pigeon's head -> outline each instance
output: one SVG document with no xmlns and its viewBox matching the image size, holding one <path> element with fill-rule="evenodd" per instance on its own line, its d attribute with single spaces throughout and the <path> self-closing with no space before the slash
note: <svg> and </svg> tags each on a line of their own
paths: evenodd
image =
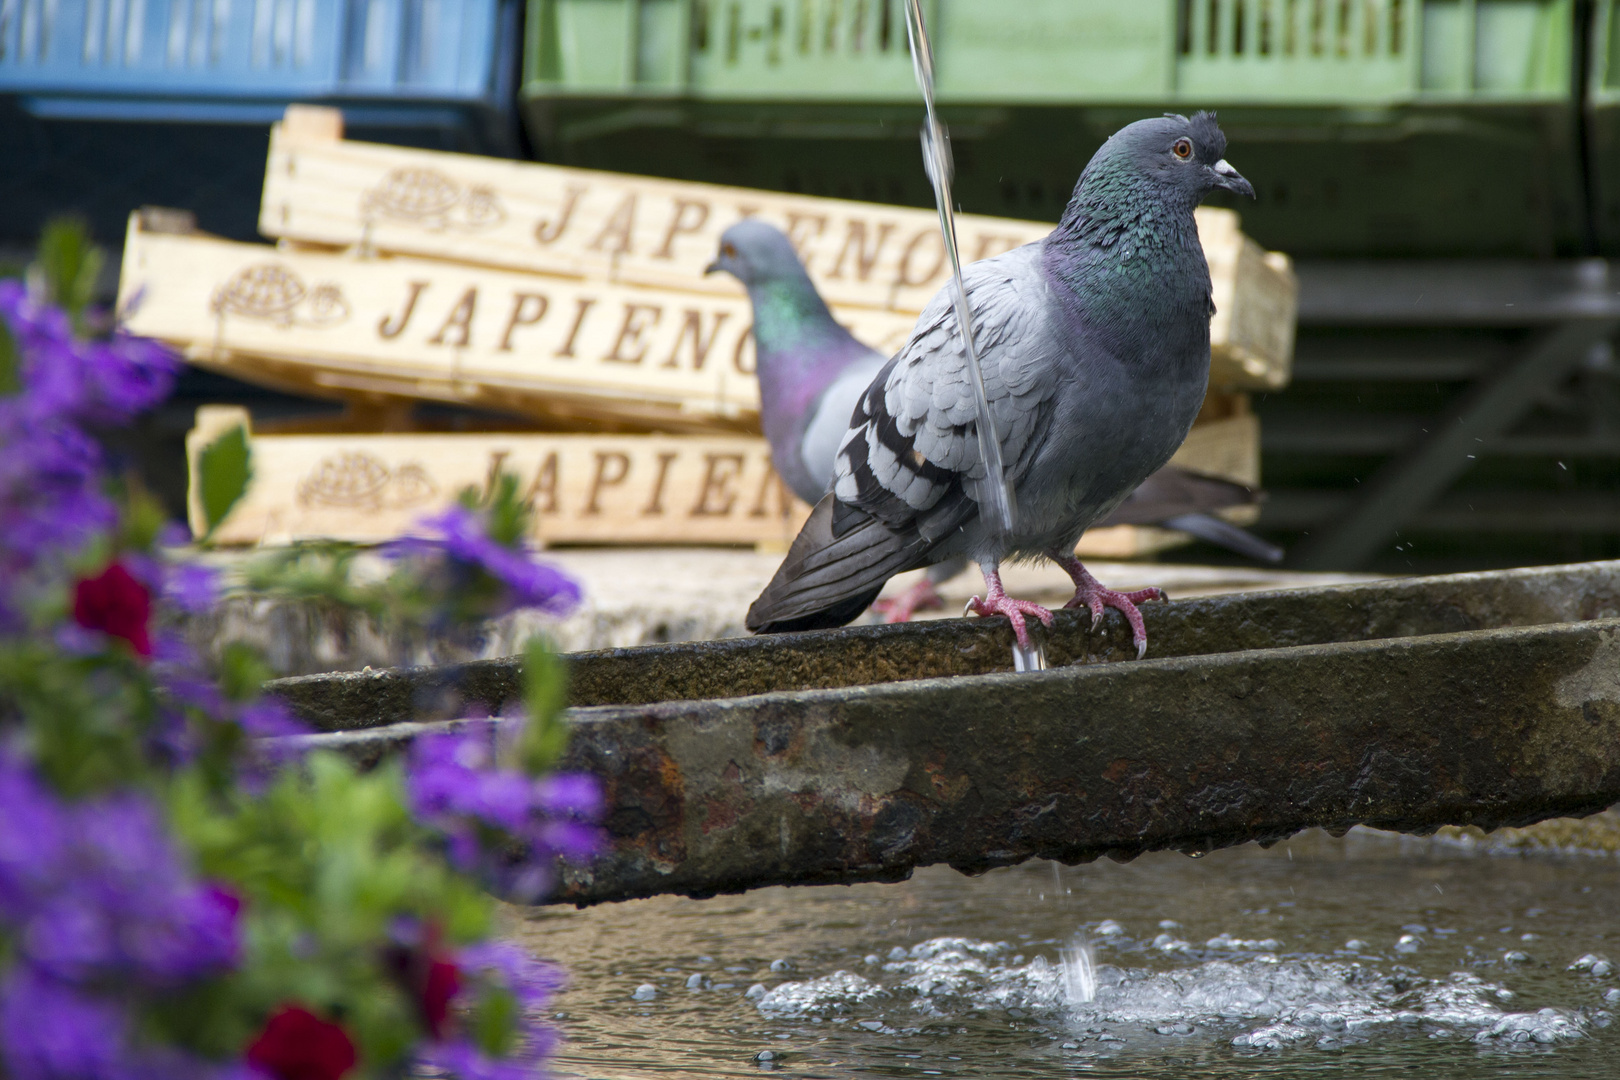
<svg viewBox="0 0 1620 1080">
<path fill-rule="evenodd" d="M 751 218 L 746 218 L 727 229 L 722 235 L 717 256 L 706 268 L 706 273 L 723 271 L 731 274 L 746 286 L 766 283 L 778 280 L 803 278 L 805 273 L 792 243 L 780 230 L 764 222 Z"/>
<path fill-rule="evenodd" d="M 1226 140 L 1212 112 L 1200 112 L 1189 118 L 1174 114 L 1138 121 L 1116 132 L 1097 153 L 1088 171 L 1100 164 L 1105 172 L 1133 174 L 1150 179 L 1155 185 L 1183 194 L 1195 204 L 1217 188 L 1253 198 L 1254 187 L 1225 160 Z"/>
</svg>

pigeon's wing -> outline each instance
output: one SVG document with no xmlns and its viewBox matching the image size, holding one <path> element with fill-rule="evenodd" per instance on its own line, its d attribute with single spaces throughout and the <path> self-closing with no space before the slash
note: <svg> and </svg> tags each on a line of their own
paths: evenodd
<svg viewBox="0 0 1620 1080">
<path fill-rule="evenodd" d="M 936 541 L 973 517 L 988 494 L 986 472 L 979 453 L 975 396 L 948 292 L 942 290 L 925 309 L 910 340 L 862 398 L 838 453 L 833 487 L 847 519 L 855 510 L 897 531 L 915 529 L 925 540 Z M 1060 375 L 1059 353 L 1065 344 L 1051 330 L 1049 288 L 1031 249 L 1020 249 L 1005 256 L 972 264 L 965 275 L 986 391 L 1009 478 L 1014 484 L 1023 476 L 1045 432 Z"/>
<path fill-rule="evenodd" d="M 942 292 L 925 309 L 904 349 L 881 370 L 860 399 L 837 455 L 833 494 L 819 504 L 769 585 L 750 609 L 746 625 L 759 632 L 841 625 L 860 612 L 890 576 L 935 562 L 932 549 L 977 515 L 984 476 L 977 445 L 975 400 L 948 295 Z M 1056 394 L 1058 345 L 1044 320 L 1050 303 L 1038 265 L 1026 248 L 969 266 L 966 279 L 989 400 L 1010 479 L 1017 482 L 1037 449 Z"/>
<path fill-rule="evenodd" d="M 866 350 L 865 355 L 850 363 L 821 394 L 807 423 L 800 443 L 801 457 L 805 471 L 817 481 L 819 487 L 814 502 L 831 487 L 837 451 L 851 424 L 851 418 L 868 387 L 887 361 L 885 357 L 871 350 Z"/>
</svg>

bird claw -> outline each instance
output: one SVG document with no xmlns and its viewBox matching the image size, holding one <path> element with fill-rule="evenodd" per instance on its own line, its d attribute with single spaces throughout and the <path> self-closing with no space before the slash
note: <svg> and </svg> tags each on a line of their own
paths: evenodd
<svg viewBox="0 0 1620 1080">
<path fill-rule="evenodd" d="M 873 610 L 884 616 L 885 623 L 903 623 L 911 621 L 916 611 L 942 608 L 944 602 L 932 583 L 926 577 L 896 596 L 875 601 L 872 606 Z"/>
<path fill-rule="evenodd" d="M 1011 623 L 1019 646 L 1026 651 L 1032 648 L 1025 621 L 1025 616 L 1033 616 L 1049 629 L 1053 623 L 1052 613 L 1044 607 L 1034 602 L 1015 599 L 1004 595 L 993 595 L 987 600 L 982 600 L 977 596 L 972 597 L 964 609 L 964 616 L 971 614 L 983 617 L 998 615 L 1005 615 Z"/>
<path fill-rule="evenodd" d="M 1075 596 L 1064 605 L 1069 609 L 1084 607 L 1092 613 L 1092 632 L 1101 626 L 1105 608 L 1111 607 L 1121 612 L 1131 629 L 1133 643 L 1136 647 L 1138 660 L 1145 657 L 1147 644 L 1144 620 L 1136 605 L 1155 600 L 1167 603 L 1167 594 L 1160 588 L 1149 588 L 1123 593 L 1108 589 L 1091 579 L 1077 587 Z"/>
</svg>

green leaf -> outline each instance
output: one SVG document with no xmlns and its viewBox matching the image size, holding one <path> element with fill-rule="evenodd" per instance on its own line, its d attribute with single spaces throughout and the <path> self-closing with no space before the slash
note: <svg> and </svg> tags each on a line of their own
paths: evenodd
<svg viewBox="0 0 1620 1080">
<path fill-rule="evenodd" d="M 52 219 L 46 225 L 40 240 L 32 270 L 39 278 L 48 299 L 64 308 L 77 324 L 93 299 L 96 282 L 105 261 L 104 253 L 93 244 L 87 222 L 81 217 L 71 215 Z"/>
<path fill-rule="evenodd" d="M 536 637 L 527 642 L 524 658 L 524 700 L 527 717 L 516 747 L 520 767 L 532 775 L 537 775 L 551 767 L 566 748 L 572 729 L 562 714 L 566 705 L 567 671 L 542 638 Z"/>
<path fill-rule="evenodd" d="M 119 525 L 122 547 L 129 550 L 146 551 L 153 547 L 169 517 L 162 505 L 143 485 L 138 474 L 132 472 L 124 479 L 125 493 L 124 504 Z"/>
<path fill-rule="evenodd" d="M 520 1011 L 519 1004 L 514 995 L 505 989 L 491 988 L 484 993 L 468 1019 L 468 1026 L 474 1044 L 487 1055 L 496 1058 L 504 1057 L 512 1048 Z"/>
<path fill-rule="evenodd" d="M 273 670 L 254 647 L 246 643 L 233 641 L 225 646 L 219 664 L 219 681 L 221 690 L 229 700 L 241 702 L 250 700 L 257 696 L 263 684 L 275 676 Z"/>
<path fill-rule="evenodd" d="M 19 365 L 19 356 L 14 337 L 7 322 L 0 317 L 0 395 L 14 394 L 21 389 L 21 383 Z"/>
<path fill-rule="evenodd" d="M 251 454 L 245 428 L 237 424 L 205 446 L 198 455 L 199 488 L 205 527 L 204 541 L 210 537 L 245 493 L 252 476 Z"/>
<path fill-rule="evenodd" d="M 496 542 L 509 547 L 518 547 L 528 535 L 533 506 L 519 494 L 520 479 L 515 472 L 502 470 L 498 472 L 492 471 L 484 487 L 467 486 L 458 493 L 458 502 L 468 510 L 483 513 L 488 534 Z"/>
</svg>

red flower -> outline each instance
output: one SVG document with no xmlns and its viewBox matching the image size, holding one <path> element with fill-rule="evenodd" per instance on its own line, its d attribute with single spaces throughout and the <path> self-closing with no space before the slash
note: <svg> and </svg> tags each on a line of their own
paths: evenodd
<svg viewBox="0 0 1620 1080">
<path fill-rule="evenodd" d="M 73 616 L 80 625 L 126 640 L 141 657 L 150 657 L 152 650 L 148 627 L 151 614 L 151 599 L 149 591 L 129 573 L 121 563 L 113 562 L 97 577 L 82 579 L 75 586 Z"/>
<path fill-rule="evenodd" d="M 451 1001 L 460 990 L 461 979 L 458 967 L 454 963 L 441 959 L 433 959 L 430 964 L 420 993 L 420 1003 L 425 1024 L 434 1039 L 442 1039 Z"/>
<path fill-rule="evenodd" d="M 298 1005 L 286 1005 L 270 1018 L 262 1032 L 247 1049 L 247 1062 L 278 1080 L 337 1080 L 355 1066 L 357 1058 L 355 1047 L 346 1032 L 338 1025 L 322 1019 Z"/>
</svg>

